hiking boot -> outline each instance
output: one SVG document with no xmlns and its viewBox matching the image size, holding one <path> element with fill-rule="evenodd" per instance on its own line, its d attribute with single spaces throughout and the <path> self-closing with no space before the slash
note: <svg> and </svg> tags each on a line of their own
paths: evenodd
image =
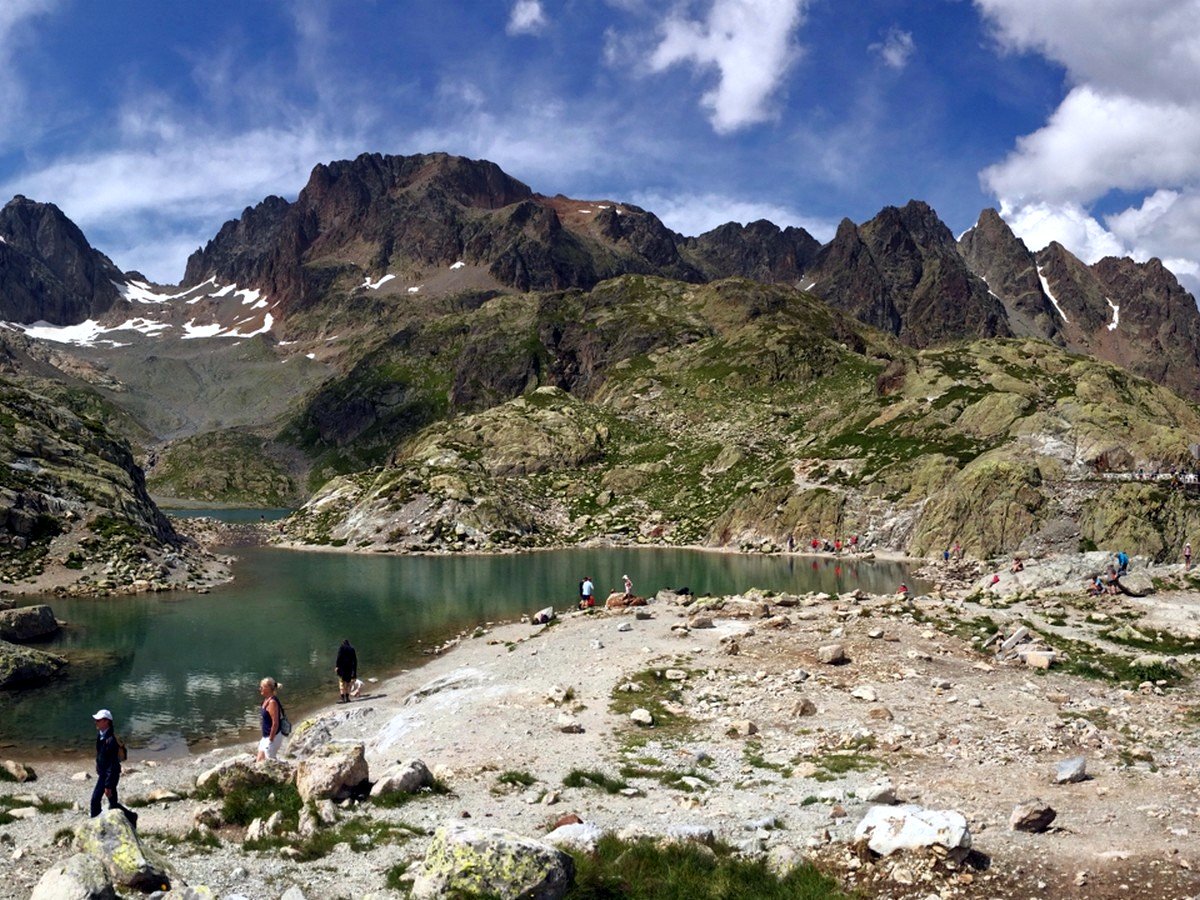
<svg viewBox="0 0 1200 900">
<path fill-rule="evenodd" d="M 127 809 L 123 809 L 124 814 L 132 828 L 136 830 L 139 817 L 137 813 L 126 808 Z"/>
</svg>

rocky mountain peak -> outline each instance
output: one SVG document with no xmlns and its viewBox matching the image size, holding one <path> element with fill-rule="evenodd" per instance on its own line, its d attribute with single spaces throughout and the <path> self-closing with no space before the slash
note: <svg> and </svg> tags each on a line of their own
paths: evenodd
<svg viewBox="0 0 1200 900">
<path fill-rule="evenodd" d="M 90 245 L 80 229 L 56 205 L 34 201 L 17 194 L 0 212 L 0 319 L 27 323 L 42 320 L 59 325 L 74 324 L 107 311 L 120 296 L 119 288 L 113 282 L 124 283 L 125 277 L 109 259 Z"/>
<path fill-rule="evenodd" d="M 966 232 L 958 242 L 958 249 L 970 269 L 984 280 L 992 294 L 1001 300 L 1007 310 L 1011 329 L 1016 336 L 1040 337 L 1062 343 L 1060 318 L 1042 289 L 1035 257 L 994 208 L 987 208 L 981 212 L 977 224 Z"/>
</svg>

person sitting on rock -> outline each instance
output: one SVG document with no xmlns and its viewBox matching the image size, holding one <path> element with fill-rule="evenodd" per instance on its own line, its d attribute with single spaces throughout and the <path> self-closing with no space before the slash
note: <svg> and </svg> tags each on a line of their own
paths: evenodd
<svg viewBox="0 0 1200 900">
<path fill-rule="evenodd" d="M 909 589 L 906 583 L 901 583 L 897 589 L 897 593 L 900 597 L 905 598 L 909 595 Z"/>
<path fill-rule="evenodd" d="M 1010 572 L 1015 573 L 1023 571 L 1024 567 L 1023 560 L 1015 556 L 1010 567 Z"/>
<path fill-rule="evenodd" d="M 1090 596 L 1097 596 L 1103 594 L 1105 589 L 1101 577 L 1097 574 L 1089 584 L 1087 591 Z"/>
</svg>

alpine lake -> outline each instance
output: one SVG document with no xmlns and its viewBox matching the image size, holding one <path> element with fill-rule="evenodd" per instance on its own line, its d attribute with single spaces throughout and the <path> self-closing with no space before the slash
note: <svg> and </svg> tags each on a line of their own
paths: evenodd
<svg viewBox="0 0 1200 900">
<path fill-rule="evenodd" d="M 420 664 L 425 653 L 460 632 L 553 606 L 560 611 L 574 608 L 583 576 L 592 576 L 599 603 L 629 575 L 638 594 L 651 597 L 661 588 L 688 588 L 696 595 L 734 594 L 753 588 L 783 592 L 893 592 L 902 581 L 922 590 L 906 563 L 788 554 L 749 554 L 661 548 L 578 548 L 497 555 L 401 555 L 295 551 L 264 547 L 235 548 L 234 580 L 207 593 L 177 592 L 96 599 L 44 598 L 67 625 L 54 639 L 32 645 L 68 657 L 66 673 L 42 686 L 0 692 L 0 752 L 45 756 L 92 752 L 94 741 L 91 713 L 102 706 L 114 710 L 119 734 L 144 756 L 172 757 L 255 736 L 258 720 L 258 681 L 267 674 L 276 678 L 290 719 L 299 724 L 306 711 L 337 700 L 333 659 L 343 637 L 356 647 L 366 697 L 388 676 Z M 198 510 L 193 513 L 243 522 L 263 517 L 262 511 Z"/>
</svg>

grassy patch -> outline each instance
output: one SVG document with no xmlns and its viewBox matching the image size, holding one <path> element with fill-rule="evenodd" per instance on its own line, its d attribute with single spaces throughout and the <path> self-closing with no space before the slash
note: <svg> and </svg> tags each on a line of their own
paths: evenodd
<svg viewBox="0 0 1200 900">
<path fill-rule="evenodd" d="M 867 771 L 881 767 L 881 763 L 870 755 L 853 752 L 835 752 L 810 760 L 819 770 L 811 777 L 818 782 L 828 782 L 836 780 L 842 776 L 851 772 Z"/>
<path fill-rule="evenodd" d="M 755 768 L 764 769 L 777 772 L 784 778 L 790 777 L 792 773 L 792 766 L 767 760 L 762 754 L 762 744 L 758 741 L 747 741 L 743 746 L 743 757 L 747 764 Z"/>
<path fill-rule="evenodd" d="M 641 778 L 655 780 L 669 788 L 682 791 L 692 791 L 696 789 L 682 780 L 685 778 L 697 779 L 707 784 L 712 784 L 712 778 L 693 769 L 679 771 L 642 765 L 624 765 L 620 770 L 621 777 L 625 779 Z"/>
<path fill-rule="evenodd" d="M 643 708 L 650 712 L 654 721 L 653 730 L 660 738 L 664 735 L 678 737 L 683 735 L 693 724 L 693 720 L 687 715 L 667 708 L 683 702 L 682 682 L 669 681 L 665 677 L 665 669 L 656 670 L 650 669 L 636 674 L 621 684 L 632 683 L 641 689 L 636 691 L 621 691 L 619 686 L 613 690 L 610 711 L 625 718 L 636 709 Z"/>
<path fill-rule="evenodd" d="M 650 841 L 625 842 L 609 835 L 601 840 L 593 854 L 576 853 L 576 883 L 566 896 L 570 900 L 723 900 L 833 900 L 846 897 L 832 880 L 810 865 L 800 866 L 784 876 L 773 874 L 763 860 L 751 861 L 735 858 L 728 848 L 718 846 L 715 851 L 686 844 L 660 844 Z"/>
<path fill-rule="evenodd" d="M 433 783 L 429 786 L 412 793 L 399 791 L 377 797 L 371 798 L 371 803 L 381 808 L 398 808 L 420 799 L 426 798 L 432 795 L 447 795 L 452 793 L 449 787 L 435 778 Z"/>
<path fill-rule="evenodd" d="M 1073 640 L 1054 634 L 1040 635 L 1051 648 L 1060 653 L 1053 666 L 1058 671 L 1115 684 L 1137 685 L 1145 681 L 1163 681 L 1169 686 L 1182 681 L 1183 675 L 1171 667 L 1155 664 L 1149 666 L 1135 665 L 1132 658 L 1107 652 L 1085 641 Z"/>
<path fill-rule="evenodd" d="M 407 841 L 415 834 L 423 834 L 422 830 L 409 825 L 380 822 L 366 817 L 358 817 L 341 822 L 336 827 L 318 830 L 309 839 L 297 840 L 294 834 L 274 836 L 260 840 L 245 842 L 244 847 L 250 850 L 270 850 L 287 846 L 294 847 L 298 852 L 296 859 L 303 862 L 321 858 L 329 854 L 337 844 L 346 843 L 356 852 L 365 852 L 381 844 L 395 844 Z"/>
<path fill-rule="evenodd" d="M 503 785 L 522 786 L 528 787 L 534 784 L 537 779 L 531 774 L 527 772 L 516 770 L 508 770 L 497 776 L 497 784 Z"/>
<path fill-rule="evenodd" d="M 628 787 L 628 783 L 621 779 L 614 778 L 597 770 L 586 770 L 574 769 L 562 780 L 565 787 L 586 787 L 600 789 L 610 794 L 615 794 Z"/>
<path fill-rule="evenodd" d="M 299 814 L 303 804 L 294 783 L 235 788 L 224 797 L 222 807 L 222 820 L 228 824 L 248 826 L 257 818 L 266 819 L 277 811 L 282 813 L 282 822 L 285 830 L 295 830 L 298 824 Z"/>
<path fill-rule="evenodd" d="M 404 893 L 409 885 L 409 880 L 407 876 L 408 863 L 399 863 L 386 870 L 385 875 L 385 886 L 391 890 Z"/>
</svg>

